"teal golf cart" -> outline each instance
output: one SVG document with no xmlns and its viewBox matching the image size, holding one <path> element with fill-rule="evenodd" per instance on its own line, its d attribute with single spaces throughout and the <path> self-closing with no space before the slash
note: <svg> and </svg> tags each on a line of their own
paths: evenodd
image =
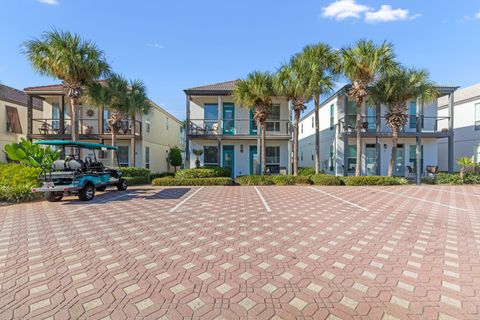
<svg viewBox="0 0 480 320">
<path fill-rule="evenodd" d="M 127 182 L 122 176 L 118 159 L 117 148 L 107 145 L 85 142 L 62 140 L 42 140 L 33 142 L 34 144 L 55 146 L 63 149 L 63 154 L 66 155 L 65 160 L 56 160 L 50 170 L 44 169 L 39 178 L 42 184 L 41 187 L 32 189 L 32 192 L 41 192 L 45 193 L 45 197 L 48 201 L 53 202 L 60 201 L 64 195 L 75 194 L 81 201 L 89 201 L 93 199 L 96 191 L 104 191 L 107 187 L 112 186 L 116 187 L 120 191 L 125 191 L 127 188 Z"/>
</svg>

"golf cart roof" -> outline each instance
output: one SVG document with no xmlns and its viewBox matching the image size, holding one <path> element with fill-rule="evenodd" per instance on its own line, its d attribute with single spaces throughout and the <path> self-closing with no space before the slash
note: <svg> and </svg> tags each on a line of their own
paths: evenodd
<svg viewBox="0 0 480 320">
<path fill-rule="evenodd" d="M 118 148 L 113 146 L 86 142 L 75 141 L 65 140 L 38 140 L 40 141 L 35 141 L 34 144 L 43 145 L 61 146 L 74 147 L 79 147 L 89 149 L 99 149 L 97 150 L 106 149 L 111 149 L 115 150 Z"/>
</svg>

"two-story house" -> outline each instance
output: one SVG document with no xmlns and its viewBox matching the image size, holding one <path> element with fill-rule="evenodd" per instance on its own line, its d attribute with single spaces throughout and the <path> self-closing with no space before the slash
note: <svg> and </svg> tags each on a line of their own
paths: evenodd
<svg viewBox="0 0 480 320">
<path fill-rule="evenodd" d="M 4 162 L 7 160 L 4 151 L 4 146 L 7 144 L 15 143 L 19 142 L 21 138 L 27 138 L 27 110 L 28 96 L 23 91 L 4 85 L 0 85 L 0 162 Z M 41 99 L 32 99 L 32 112 L 34 115 L 39 117 L 43 111 L 43 103 Z"/>
<path fill-rule="evenodd" d="M 178 146 L 183 150 L 182 139 L 183 123 L 150 100 L 151 108 L 147 114 L 138 113 L 133 117 L 125 120 L 116 140 L 119 161 L 121 166 L 140 166 L 148 168 L 153 172 L 163 172 L 172 170 L 167 161 L 168 152 L 171 146 Z M 29 97 L 27 105 L 27 137 L 34 140 L 43 139 L 61 139 L 66 140 L 71 138 L 71 132 L 70 103 L 64 92 L 61 84 L 42 86 L 24 88 Z M 108 108 L 88 105 L 84 103 L 80 106 L 77 126 L 80 140 L 104 144 L 111 144 L 111 133 L 107 124 L 109 113 Z M 41 99 L 43 104 L 41 113 L 33 113 L 32 102 L 36 99 Z"/>
<path fill-rule="evenodd" d="M 409 101 L 407 105 L 408 113 L 408 124 L 400 130 L 394 172 L 395 176 L 420 177 L 425 170 L 427 166 L 439 166 L 438 141 L 444 137 L 448 142 L 447 154 L 441 155 L 449 161 L 448 171 L 453 171 L 453 131 L 448 128 L 442 128 L 438 125 L 439 121 L 444 120 L 451 125 L 453 120 L 453 93 L 458 87 L 438 87 L 441 96 L 447 96 L 449 114 L 439 116 L 437 101 L 424 105 L 415 100 Z M 320 108 L 320 148 L 321 170 L 327 173 L 338 175 L 354 175 L 356 167 L 356 106 L 353 98 L 348 95 L 350 85 L 346 85 L 323 102 Z M 390 128 L 386 125 L 385 115 L 388 109 L 383 105 L 370 105 L 366 102 L 362 107 L 362 156 L 360 165 L 362 175 L 387 175 L 392 146 Z M 313 111 L 302 117 L 299 129 L 299 166 L 304 167 L 313 167 L 315 147 L 314 115 Z M 417 168 L 417 161 L 422 164 Z"/>
<path fill-rule="evenodd" d="M 461 157 L 471 157 L 476 163 L 480 165 L 480 84 L 476 84 L 471 86 L 457 90 L 455 93 L 454 103 L 455 117 L 453 122 L 454 138 L 454 146 L 455 144 L 454 157 L 455 160 Z M 445 138 L 439 141 L 439 166 L 441 170 L 447 170 L 448 166 L 447 159 L 441 156 L 448 151 L 448 142 Z M 438 99 L 439 113 L 440 117 L 448 115 L 448 100 L 445 96 Z M 442 121 L 438 124 L 442 128 L 448 128 L 448 122 Z M 455 170 L 460 170 L 459 166 L 455 163 Z"/>
<path fill-rule="evenodd" d="M 187 120 L 186 139 L 186 165 L 191 168 L 195 167 L 197 158 L 194 154 L 194 150 L 202 150 L 203 154 L 199 158 L 200 166 L 218 166 L 231 168 L 232 176 L 259 174 L 260 170 L 260 132 L 253 118 L 253 109 L 236 104 L 231 94 L 239 80 L 190 88 L 185 90 L 186 98 L 186 116 Z M 291 135 L 291 126 L 289 104 L 287 99 L 279 97 L 273 99 L 273 107 L 269 110 L 266 126 L 266 169 L 271 174 L 290 173 Z"/>
</svg>

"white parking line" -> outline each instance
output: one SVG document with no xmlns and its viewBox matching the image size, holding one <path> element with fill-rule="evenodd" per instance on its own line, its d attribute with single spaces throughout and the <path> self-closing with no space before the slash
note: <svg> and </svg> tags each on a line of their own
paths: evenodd
<svg viewBox="0 0 480 320">
<path fill-rule="evenodd" d="M 346 203 L 350 205 L 358 208 L 364 211 L 369 211 L 368 208 L 363 207 L 349 201 L 342 198 L 318 189 L 312 187 L 308 187 L 308 188 L 321 193 L 325 195 L 329 196 L 338 200 Z"/>
<path fill-rule="evenodd" d="M 383 190 L 372 188 L 368 188 L 371 190 L 382 192 L 411 199 L 416 200 L 441 206 L 457 210 L 464 211 L 468 211 L 468 209 L 461 208 L 444 204 L 439 203 L 434 201 L 427 200 L 420 198 L 410 196 L 402 194 L 398 192 L 394 192 Z"/>
<path fill-rule="evenodd" d="M 259 188 L 255 187 L 254 188 L 259 196 L 263 204 L 267 211 L 267 212 L 271 212 L 271 210 L 268 204 L 261 193 L 258 189 Z"/>
<path fill-rule="evenodd" d="M 179 203 L 174 207 L 169 210 L 170 213 L 174 212 L 178 209 L 190 199 L 196 194 L 204 188 L 205 187 L 201 187 L 198 189 L 186 198 Z"/>
<path fill-rule="evenodd" d="M 128 196 L 132 193 L 127 193 L 125 194 L 124 194 L 110 198 L 102 200 L 102 201 L 97 202 L 82 206 L 76 209 L 70 210 L 67 212 L 71 213 L 86 209 L 87 208 L 91 206 L 98 205 L 96 204 L 101 204 L 112 200 Z"/>
<path fill-rule="evenodd" d="M 465 192 L 460 192 L 448 190 L 444 190 L 437 188 L 429 187 L 426 189 L 442 192 L 452 193 L 456 194 L 469 195 L 476 196 L 480 196 L 480 194 L 471 193 Z"/>
</svg>

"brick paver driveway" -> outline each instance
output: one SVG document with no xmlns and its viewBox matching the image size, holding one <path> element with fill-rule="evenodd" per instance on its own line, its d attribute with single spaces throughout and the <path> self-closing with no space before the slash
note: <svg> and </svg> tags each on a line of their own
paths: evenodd
<svg viewBox="0 0 480 320">
<path fill-rule="evenodd" d="M 144 188 L 132 189 L 127 193 L 108 192 L 89 203 L 66 201 L 59 203 L 36 202 L 0 208 L 0 318 L 55 319 L 127 319 L 235 318 L 390 319 L 478 319 L 480 315 L 480 193 L 479 187 L 408 186 L 402 187 L 265 187 Z"/>
</svg>

